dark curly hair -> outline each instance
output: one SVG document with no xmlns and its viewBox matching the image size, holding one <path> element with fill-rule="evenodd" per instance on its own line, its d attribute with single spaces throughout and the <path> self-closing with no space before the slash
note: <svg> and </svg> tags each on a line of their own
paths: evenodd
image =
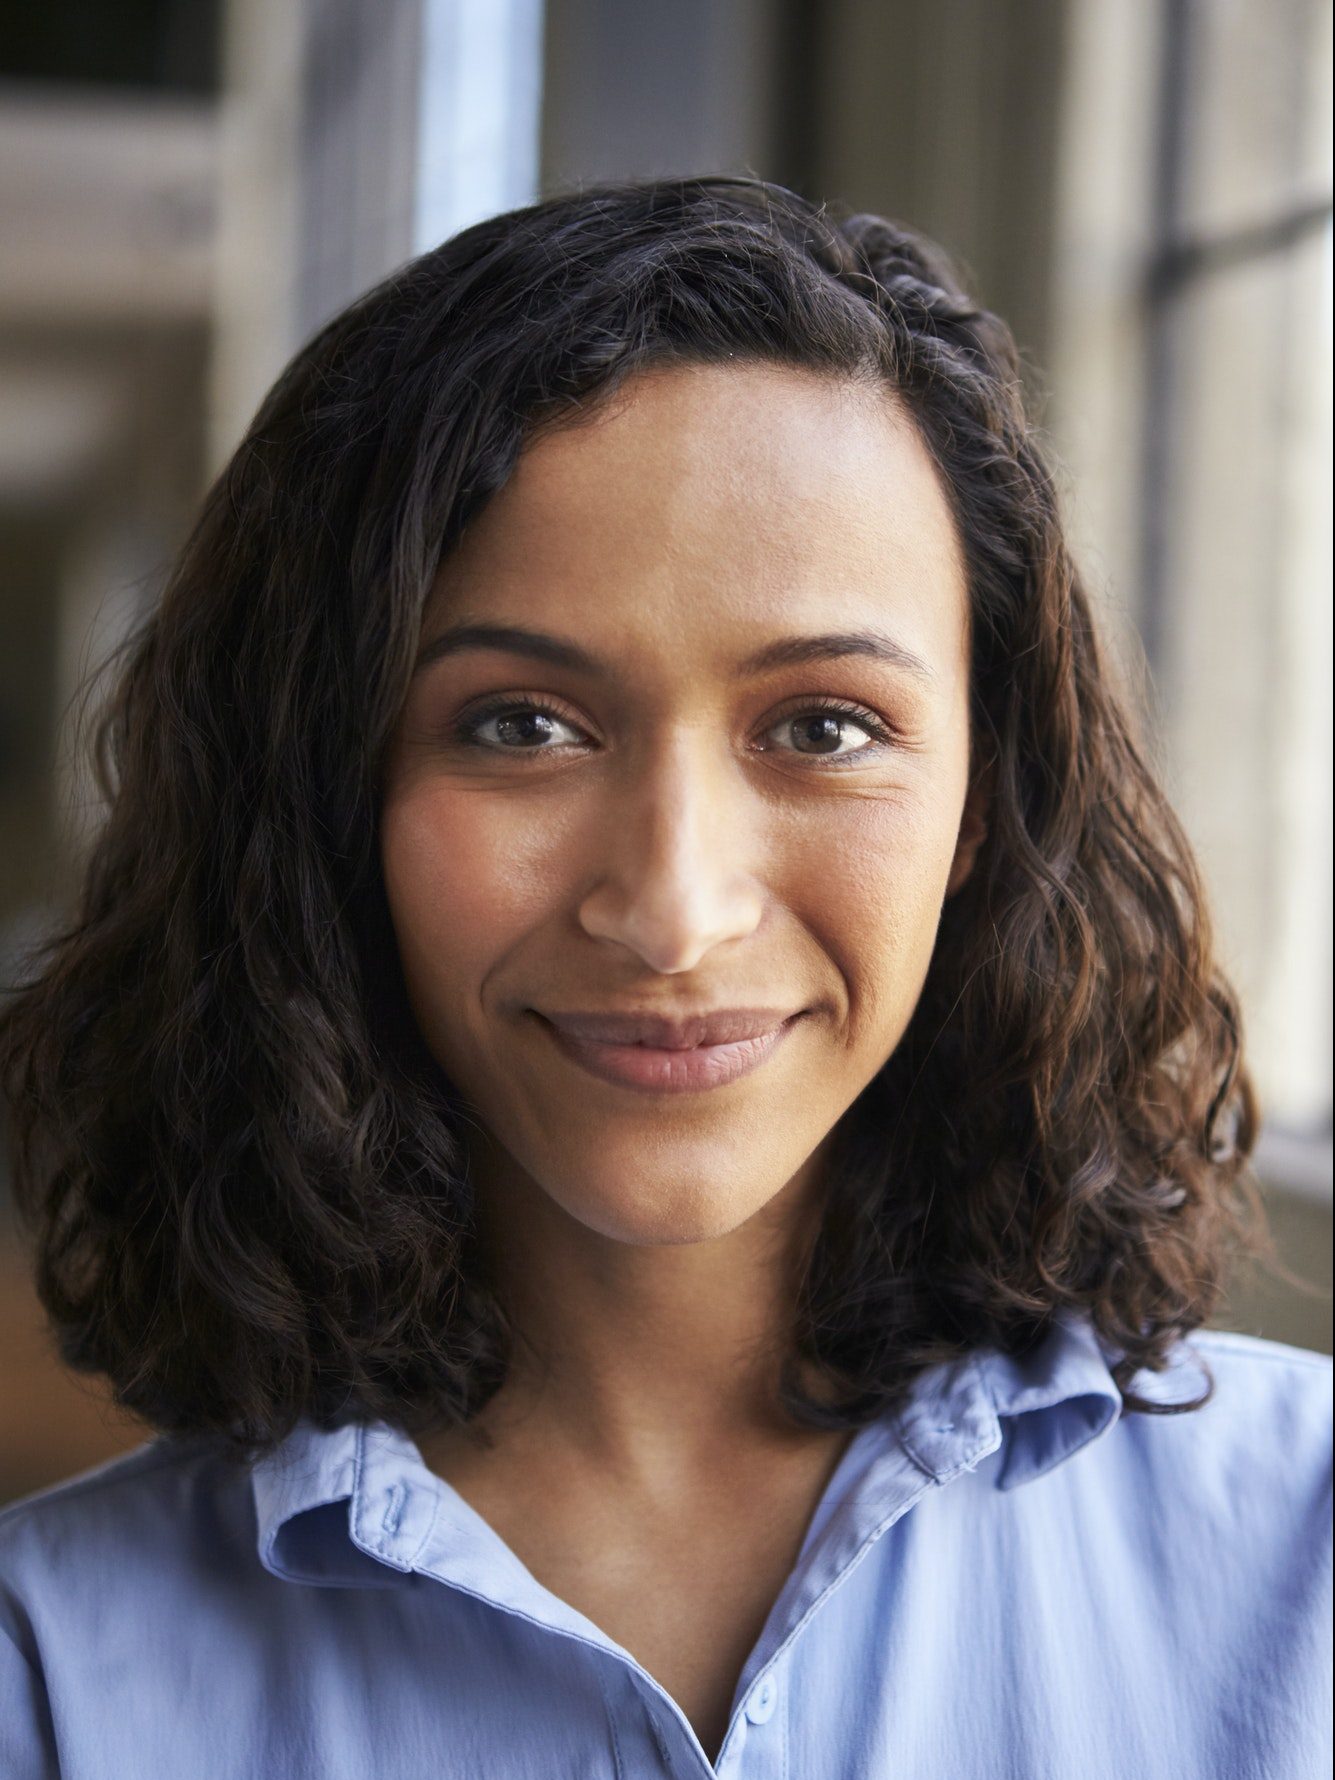
<svg viewBox="0 0 1335 1780">
<path fill-rule="evenodd" d="M 1066 1306 L 1086 1311 L 1111 1347 L 1126 1409 L 1154 1410 L 1128 1387 L 1219 1307 L 1234 1246 L 1274 1252 L 1249 1162 L 1257 1121 L 1234 995 L 1215 967 L 1198 868 L 1108 677 L 1022 393 L 1016 348 L 1004 323 L 970 298 L 941 252 L 906 228 L 871 215 L 842 216 L 757 179 L 720 177 L 600 184 L 484 221 L 407 264 L 327 324 L 286 368 L 206 500 L 159 604 L 115 658 L 115 688 L 97 723 L 92 755 L 109 813 L 88 855 L 76 909 L 39 952 L 0 1017 L 0 1075 L 11 1113 L 16 1199 L 35 1240 L 38 1288 L 70 1366 L 108 1376 L 120 1403 L 163 1431 L 216 1437 L 233 1457 L 269 1450 L 296 1422 L 379 1418 L 419 1435 L 470 1418 L 502 1381 L 515 1334 L 487 1281 L 464 1162 L 468 1114 L 411 1019 L 379 874 L 378 787 L 387 743 L 405 697 L 428 586 L 464 525 L 506 480 L 535 429 L 571 423 L 641 367 L 667 362 L 772 361 L 889 386 L 916 420 L 952 504 L 970 575 L 974 757 L 992 777 L 989 833 L 971 880 L 946 906 L 925 988 L 901 1044 L 837 1125 L 822 1217 L 797 1294 L 783 1405 L 802 1424 L 851 1428 L 900 1401 L 921 1369 L 985 1343 L 1023 1354 Z"/>
</svg>

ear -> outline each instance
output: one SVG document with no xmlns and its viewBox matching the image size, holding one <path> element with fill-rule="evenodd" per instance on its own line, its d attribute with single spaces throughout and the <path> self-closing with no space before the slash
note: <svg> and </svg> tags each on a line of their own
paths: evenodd
<svg viewBox="0 0 1335 1780">
<path fill-rule="evenodd" d="M 994 764 L 990 762 L 973 773 L 962 813 L 956 848 L 947 883 L 945 895 L 947 899 L 961 889 L 972 874 L 979 853 L 987 835 L 995 778 Z"/>
</svg>

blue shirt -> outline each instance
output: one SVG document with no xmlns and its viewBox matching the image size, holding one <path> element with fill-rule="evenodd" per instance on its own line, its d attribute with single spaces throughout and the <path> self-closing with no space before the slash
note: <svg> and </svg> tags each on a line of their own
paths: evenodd
<svg viewBox="0 0 1335 1780">
<path fill-rule="evenodd" d="M 1122 1415 L 1104 1351 L 1086 1320 L 1070 1316 L 1023 1362 L 984 1349 L 925 1374 L 906 1408 L 857 1431 L 824 1492 L 795 1565 L 740 1676 L 716 1771 L 671 1697 L 599 1627 L 540 1585 L 481 1517 L 424 1465 L 414 1443 L 381 1424 L 322 1433 L 306 1425 L 251 1471 L 230 1469 L 203 1445 L 166 1439 L 6 1509 L 0 1524 L 0 1767 L 5 1780 L 60 1774 L 70 1780 L 602 1780 L 721 1775 L 754 1780 L 1326 1780 L 1331 1768 L 1331 1361 L 1312 1352 L 1236 1335 L 1197 1333 L 1170 1369 L 1137 1384 L 1163 1401 L 1200 1394 L 1194 1347 L 1215 1373 L 1216 1396 L 1203 1410 L 1176 1416 Z"/>
</svg>

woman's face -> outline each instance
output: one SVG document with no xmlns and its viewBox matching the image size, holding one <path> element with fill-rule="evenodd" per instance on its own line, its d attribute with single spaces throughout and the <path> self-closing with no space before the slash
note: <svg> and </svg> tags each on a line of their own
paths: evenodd
<svg viewBox="0 0 1335 1780">
<path fill-rule="evenodd" d="M 382 832 L 383 874 L 410 1001 L 429 1048 L 503 1156 L 574 1220 L 627 1244 L 682 1243 L 721 1235 L 741 1225 L 796 1179 L 844 1112 L 896 1048 L 922 990 L 944 900 L 968 875 L 983 829 L 969 784 L 968 625 L 964 565 L 946 500 L 924 445 L 891 396 L 796 369 L 749 366 L 660 368 L 639 374 L 591 422 L 540 437 L 443 566 L 425 615 L 421 654 L 385 773 Z M 608 1015 L 681 1020 L 758 1009 L 733 1028 L 613 1032 Z M 672 1050 L 702 1036 L 731 1042 Z"/>
</svg>

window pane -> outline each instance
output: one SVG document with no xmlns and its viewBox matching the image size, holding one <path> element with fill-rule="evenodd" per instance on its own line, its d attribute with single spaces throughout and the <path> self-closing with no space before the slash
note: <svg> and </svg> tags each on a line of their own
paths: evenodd
<svg viewBox="0 0 1335 1780">
<path fill-rule="evenodd" d="M 1188 234 L 1213 234 L 1262 221 L 1305 202 L 1329 197 L 1331 172 L 1330 125 L 1331 8 L 1327 0 L 1207 0 L 1187 0 L 1184 117 L 1185 131 L 1181 223 Z"/>
<path fill-rule="evenodd" d="M 1331 1054 L 1331 885 L 1330 238 L 1328 230 L 1297 248 L 1199 280 L 1175 299 L 1174 452 L 1164 498 L 1171 518 L 1160 685 L 1171 767 L 1184 817 L 1201 851 L 1216 902 L 1222 952 L 1241 989 L 1258 1080 L 1272 1120 L 1306 1129 L 1329 1119 Z"/>
</svg>

